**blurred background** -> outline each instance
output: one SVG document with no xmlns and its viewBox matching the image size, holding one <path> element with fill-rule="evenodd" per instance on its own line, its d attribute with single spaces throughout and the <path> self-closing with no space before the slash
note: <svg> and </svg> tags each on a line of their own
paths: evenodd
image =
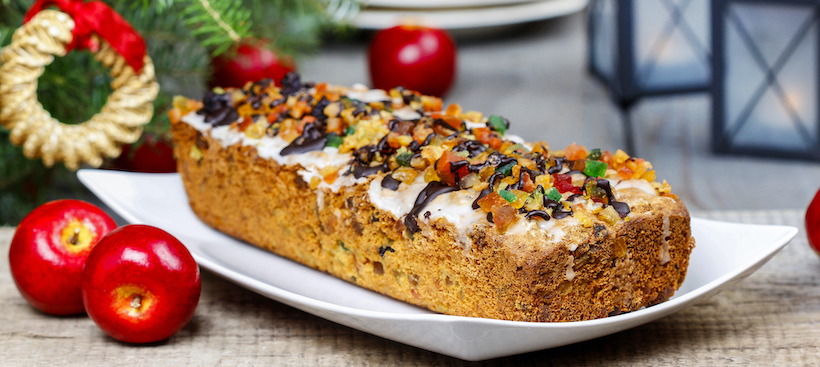
<svg viewBox="0 0 820 367">
<path fill-rule="evenodd" d="M 544 140 L 557 150 L 573 143 L 613 151 L 621 149 L 652 162 L 659 180 L 667 180 L 691 210 L 804 209 L 820 186 L 820 123 L 818 6 L 815 1 L 597 0 L 485 0 L 257 1 L 141 1 L 109 3 L 145 37 L 163 91 L 155 104 L 157 113 L 140 142 L 126 148 L 122 156 L 106 163 L 106 168 L 150 172 L 172 171 L 173 163 L 167 144 L 167 112 L 174 94 L 198 98 L 209 87 L 265 77 L 280 78 L 289 70 L 298 70 L 303 80 L 345 85 L 360 83 L 373 86 L 373 61 L 394 74 L 419 77 L 419 69 L 401 69 L 408 53 L 392 55 L 390 49 L 420 41 L 404 34 L 432 29 L 453 40 L 454 76 L 442 93 L 445 104 L 458 103 L 465 109 L 503 116 L 511 120 L 510 132 L 531 141 Z M 29 160 L 9 142 L 7 130 L 0 129 L 0 223 L 12 225 L 43 200 L 69 197 L 95 200 L 64 167 L 46 168 L 38 160 Z M 41 79 L 38 94 L 43 105 L 58 119 L 69 124 L 84 121 L 100 108 L 109 92 L 107 73 L 85 52 L 73 52 L 50 65 Z M 0 0 L 0 47 L 8 44 L 31 0 Z M 226 32 L 201 5 L 209 4 L 235 32 Z M 447 51 L 433 46 L 431 58 Z M 404 23 L 403 31 L 384 31 Z M 381 32 L 388 41 L 372 42 Z"/>
</svg>

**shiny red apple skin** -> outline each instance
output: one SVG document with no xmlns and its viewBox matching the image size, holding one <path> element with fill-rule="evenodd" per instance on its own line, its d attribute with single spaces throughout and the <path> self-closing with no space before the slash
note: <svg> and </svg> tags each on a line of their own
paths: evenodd
<svg viewBox="0 0 820 367">
<path fill-rule="evenodd" d="M 160 341 L 171 337 L 184 327 L 193 317 L 201 293 L 200 271 L 197 264 L 185 246 L 173 236 L 158 228 L 145 225 L 126 225 L 111 232 L 99 242 L 88 258 L 82 277 L 82 297 L 87 313 L 100 328 L 113 338 L 127 343 L 148 343 Z"/>
<path fill-rule="evenodd" d="M 820 189 L 818 191 L 807 209 L 805 217 L 805 223 L 808 240 L 810 245 L 819 256 L 820 254 Z"/>
<path fill-rule="evenodd" d="M 32 211 L 23 219 L 17 228 L 9 250 L 10 269 L 17 288 L 31 305 L 42 312 L 55 315 L 66 315 L 79 314 L 84 312 L 80 286 L 82 271 L 87 257 L 93 247 L 108 233 L 116 228 L 116 224 L 104 211 L 90 203 L 78 200 L 58 200 L 43 204 Z M 70 243 L 76 229 L 75 245 Z"/>
<path fill-rule="evenodd" d="M 446 30 L 414 26 L 398 26 L 377 32 L 370 44 L 368 53 L 370 74 L 373 87 L 386 90 L 399 86 L 428 95 L 443 97 L 449 90 L 453 83 L 456 73 L 456 61 L 457 53 L 455 44 L 452 38 Z"/>
<path fill-rule="evenodd" d="M 211 60 L 211 65 L 213 70 L 209 85 L 211 87 L 231 87 L 242 88 L 248 81 L 256 82 L 265 78 L 271 78 L 277 86 L 281 86 L 280 82 L 287 73 L 296 70 L 296 63 L 290 58 L 281 56 L 266 47 L 266 42 L 257 40 L 239 45 L 234 53 L 227 52 Z"/>
</svg>

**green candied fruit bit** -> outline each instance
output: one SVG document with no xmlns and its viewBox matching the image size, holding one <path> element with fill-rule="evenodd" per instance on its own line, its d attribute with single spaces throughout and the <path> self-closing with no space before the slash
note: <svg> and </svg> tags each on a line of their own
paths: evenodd
<svg viewBox="0 0 820 367">
<path fill-rule="evenodd" d="M 501 190 L 498 192 L 500 196 L 506 200 L 511 203 L 517 199 L 516 195 L 508 191 L 504 190 Z"/>
<path fill-rule="evenodd" d="M 492 115 L 489 118 L 488 122 L 491 127 L 502 135 L 504 135 L 507 128 L 507 127 L 502 116 Z"/>
<path fill-rule="evenodd" d="M 344 134 L 346 136 L 351 135 L 355 133 L 355 127 L 351 126 L 348 126 L 345 131 Z"/>
<path fill-rule="evenodd" d="M 603 162 L 591 160 L 587 160 L 585 165 L 584 172 L 587 176 L 592 177 L 604 177 L 606 173 L 607 168 L 607 164 Z"/>
<path fill-rule="evenodd" d="M 585 183 L 585 191 L 588 197 L 592 198 L 596 198 L 600 200 L 605 199 L 607 196 L 605 190 L 597 186 L 596 180 L 591 180 Z"/>
<path fill-rule="evenodd" d="M 602 154 L 601 149 L 596 148 L 591 150 L 586 159 L 600 161 L 602 157 Z"/>
<path fill-rule="evenodd" d="M 515 165 L 515 162 L 511 162 L 507 164 L 498 168 L 495 172 L 499 172 L 506 176 L 510 175 L 512 169 Z"/>
<path fill-rule="evenodd" d="M 397 154 L 396 158 L 396 162 L 401 166 L 406 167 L 410 167 L 411 165 L 411 161 L 413 154 L 413 152 L 407 151 Z"/>
<path fill-rule="evenodd" d="M 343 139 L 335 133 L 331 133 L 327 135 L 327 141 L 326 146 L 334 147 L 338 147 L 343 144 Z"/>
<path fill-rule="evenodd" d="M 553 186 L 547 194 L 547 197 L 552 200 L 557 202 L 561 200 L 562 196 L 560 192 L 554 187 Z"/>
</svg>

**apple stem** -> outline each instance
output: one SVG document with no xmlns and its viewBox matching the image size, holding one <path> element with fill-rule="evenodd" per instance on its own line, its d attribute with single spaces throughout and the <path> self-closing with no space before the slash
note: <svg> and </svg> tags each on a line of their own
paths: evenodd
<svg viewBox="0 0 820 367">
<path fill-rule="evenodd" d="M 141 296 L 137 295 L 132 299 L 132 300 L 130 304 L 133 308 L 137 309 L 141 307 Z"/>
<path fill-rule="evenodd" d="M 72 245 L 76 245 L 78 241 L 80 230 L 80 228 L 78 227 L 74 229 L 74 231 L 73 235 L 69 238 L 68 242 Z"/>
</svg>

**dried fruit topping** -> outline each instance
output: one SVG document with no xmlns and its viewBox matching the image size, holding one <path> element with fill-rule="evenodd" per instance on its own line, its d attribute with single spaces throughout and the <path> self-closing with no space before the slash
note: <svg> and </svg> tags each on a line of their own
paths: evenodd
<svg viewBox="0 0 820 367">
<path fill-rule="evenodd" d="M 437 195 L 458 190 L 473 190 L 479 194 L 472 207 L 487 213 L 487 219 L 502 233 L 517 220 L 550 220 L 574 216 L 585 225 L 601 222 L 613 225 L 630 213 L 628 204 L 616 201 L 609 180 L 640 179 L 650 181 L 660 195 L 673 197 L 668 184 L 655 182 L 655 173 L 650 163 L 619 150 L 614 153 L 586 147 L 573 143 L 561 151 L 552 151 L 547 143 L 526 144 L 504 138 L 511 122 L 497 114 L 488 116 L 476 111 L 464 111 L 459 104 L 451 104 L 444 109 L 441 99 L 398 87 L 388 91 L 371 90 L 302 82 L 298 74 L 290 73 L 282 80 L 281 89 L 269 80 L 246 84 L 242 89 L 216 89 L 207 93 L 201 103 L 177 97 L 169 114 L 172 121 L 180 121 L 188 112 L 196 110 L 212 126 L 228 125 L 252 139 L 280 138 L 289 144 L 280 154 L 297 154 L 330 147 L 351 155 L 350 163 L 343 167 L 326 167 L 309 183 L 314 189 L 323 182 L 332 183 L 341 175 L 352 175 L 357 178 L 381 174 L 384 189 L 398 190 L 401 183 L 411 184 L 420 176 L 429 184 L 419 196 L 411 213 L 406 216 L 405 223 L 411 233 L 419 230 L 416 221 L 423 207 Z M 201 158 L 202 152 L 192 150 L 191 154 Z"/>
</svg>

